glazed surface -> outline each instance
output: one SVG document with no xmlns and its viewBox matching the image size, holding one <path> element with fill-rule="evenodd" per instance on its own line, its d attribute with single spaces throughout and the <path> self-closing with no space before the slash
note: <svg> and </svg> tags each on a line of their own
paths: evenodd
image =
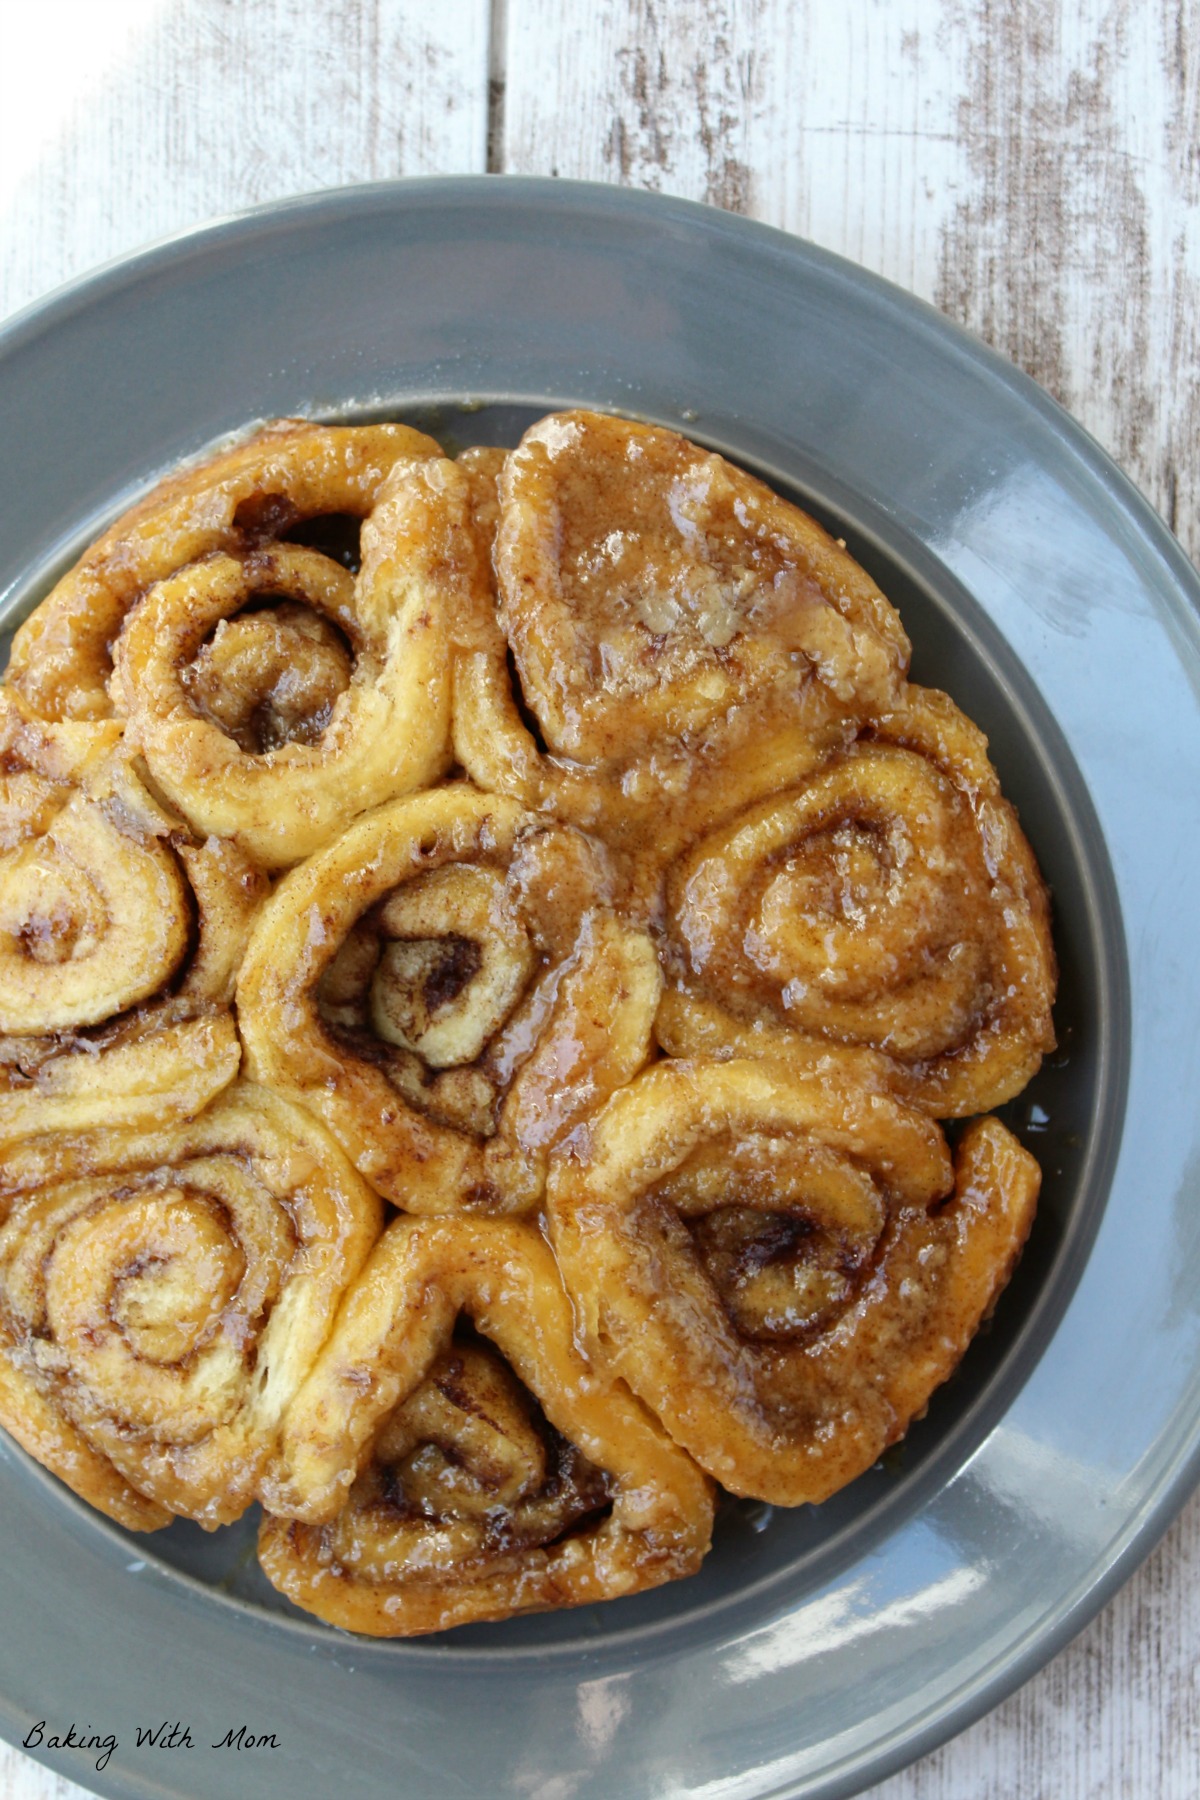
<svg viewBox="0 0 1200 1800">
<path fill-rule="evenodd" d="M 1046 889 L 978 731 L 946 695 L 908 682 L 909 644 L 894 608 L 838 541 L 741 469 L 664 429 L 578 411 L 542 420 L 513 451 L 469 450 L 455 461 L 407 428 L 283 425 L 168 482 L 105 534 L 21 629 L 0 708 L 0 1421 L 63 1479 L 120 1522 L 150 1529 L 178 1513 L 214 1527 L 262 1501 L 261 1560 L 280 1591 L 332 1623 L 397 1636 L 629 1593 L 694 1571 L 710 1544 L 714 1485 L 784 1505 L 821 1501 L 863 1472 L 926 1408 L 999 1298 L 1031 1226 L 1041 1176 L 993 1110 L 1019 1093 L 1053 1043 L 1054 964 Z M 970 1119 L 952 1151 L 939 1121 Z"/>
</svg>

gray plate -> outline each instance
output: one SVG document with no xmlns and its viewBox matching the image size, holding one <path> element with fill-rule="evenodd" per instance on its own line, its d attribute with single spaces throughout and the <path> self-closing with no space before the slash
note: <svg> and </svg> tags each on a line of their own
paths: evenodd
<svg viewBox="0 0 1200 1800">
<path fill-rule="evenodd" d="M 692 1582 L 603 1608 L 468 1630 L 416 1644 L 367 1644 L 305 1621 L 260 1584 L 244 1526 L 209 1538 L 187 1525 L 137 1540 L 105 1524 L 9 1447 L 0 1451 L 5 1550 L 0 1566 L 0 1728 L 19 1743 L 35 1723 L 118 1738 L 112 1758 L 34 1747 L 52 1765 L 105 1795 L 209 1797 L 535 1795 L 575 1800 L 852 1794 L 939 1742 L 1007 1694 L 1079 1628 L 1143 1556 L 1200 1474 L 1200 964 L 1193 951 L 1200 868 L 1200 640 L 1195 572 L 1113 464 L 1038 389 L 923 305 L 835 258 L 748 222 L 679 202 L 565 183 L 467 179 L 356 189 L 279 206 L 174 241 L 78 284 L 0 332 L 0 617 L 20 617 L 98 525 L 167 467 L 258 416 L 405 416 L 453 442 L 507 440 L 548 405 L 579 401 L 670 422 L 758 470 L 836 525 L 897 601 L 916 644 L 915 675 L 949 690 L 980 722 L 1055 892 L 1062 1048 L 1012 1112 L 1047 1172 L 1036 1234 L 993 1323 L 899 1452 L 821 1510 L 727 1506 L 710 1562 Z M 137 1748 L 136 1727 L 187 1725 L 194 1750 Z M 278 1738 L 278 1749 L 209 1749 L 238 1725 Z"/>
</svg>

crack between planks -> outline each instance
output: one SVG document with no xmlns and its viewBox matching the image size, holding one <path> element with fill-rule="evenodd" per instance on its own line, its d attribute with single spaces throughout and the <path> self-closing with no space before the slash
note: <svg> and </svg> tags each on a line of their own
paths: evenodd
<svg viewBox="0 0 1200 1800">
<path fill-rule="evenodd" d="M 505 168 L 505 151 L 508 0 L 490 0 L 488 46 L 488 63 L 486 168 L 488 173 L 503 173 Z"/>
</svg>

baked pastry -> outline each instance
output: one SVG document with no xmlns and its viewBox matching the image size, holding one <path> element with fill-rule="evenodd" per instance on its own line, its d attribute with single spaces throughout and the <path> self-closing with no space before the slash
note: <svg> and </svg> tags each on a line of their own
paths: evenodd
<svg viewBox="0 0 1200 1800">
<path fill-rule="evenodd" d="M 884 1083 L 938 1117 L 963 1117 L 988 1111 L 1019 1094 L 1055 1043 L 1051 1012 L 1056 977 L 1046 891 L 1013 809 L 1003 796 L 982 735 L 945 694 L 909 685 L 901 706 L 878 717 L 851 747 L 833 755 L 814 774 L 703 840 L 672 871 L 668 889 L 669 982 L 658 1024 L 659 1041 L 672 1055 L 713 1052 L 787 1057 L 800 1042 L 817 1044 L 839 1060 L 849 1080 Z"/>
<path fill-rule="evenodd" d="M 613 1098 L 555 1162 L 548 1193 L 551 1236 L 591 1351 L 651 1407 L 675 1439 L 731 1491 L 784 1505 L 823 1501 L 866 1470 L 927 1406 L 932 1390 L 952 1372 L 1010 1274 L 1031 1227 L 1040 1181 L 1038 1165 L 996 1119 L 977 1120 L 965 1132 L 953 1162 L 938 1126 L 888 1096 L 852 1089 L 818 1059 L 807 1072 L 771 1060 L 682 1061 L 659 1064 Z"/>
<path fill-rule="evenodd" d="M 234 843 L 199 839 L 163 809 L 141 781 L 119 727 L 112 722 L 49 724 L 34 717 L 16 693 L 0 688 L 0 1148 L 35 1133 L 122 1124 L 132 1126 L 191 1116 L 235 1077 L 242 1056 L 231 1008 L 234 978 L 254 912 L 266 894 L 266 879 Z"/>
<path fill-rule="evenodd" d="M 136 1530 L 186 1516 L 212 1528 L 261 1501 L 260 1562 L 281 1593 L 330 1624 L 378 1636 L 408 1635 L 635 1593 L 696 1570 L 711 1541 L 715 1485 L 776 1504 L 819 1503 L 866 1470 L 924 1412 L 998 1299 L 1031 1228 L 1041 1174 L 992 1109 L 1019 1093 L 1053 1043 L 1054 960 L 1045 887 L 977 729 L 946 695 L 909 683 L 909 644 L 894 608 L 838 540 L 740 468 L 663 428 L 578 411 L 541 420 L 512 452 L 480 446 L 453 458 L 407 427 L 281 425 L 170 479 L 105 533 L 20 630 L 0 704 L 0 1422 L 81 1496 Z"/>
<path fill-rule="evenodd" d="M 114 648 L 113 701 L 158 785 L 198 831 L 234 840 L 266 867 L 288 866 L 319 848 L 359 813 L 404 792 L 436 782 L 449 761 L 449 670 L 444 641 L 447 610 L 455 600 L 451 544 L 468 541 L 439 479 L 441 460 L 399 458 L 376 488 L 373 508 L 361 528 L 361 565 L 354 575 L 317 549 L 276 542 L 196 560 L 152 586 L 127 619 Z"/>
<path fill-rule="evenodd" d="M 457 623 L 454 737 L 458 758 L 478 785 L 551 810 L 656 857 L 680 844 L 706 819 L 721 816 L 815 766 L 827 751 L 850 740 L 861 721 L 896 703 L 908 665 L 909 646 L 896 612 L 868 576 L 816 522 L 736 467 L 663 429 L 587 412 L 556 414 L 530 429 L 499 471 L 496 510 L 479 506 L 481 524 L 494 527 L 495 600 L 479 591 L 475 614 Z"/>
<path fill-rule="evenodd" d="M 113 713 L 107 685 L 112 673 L 111 651 L 127 615 L 153 584 L 219 553 L 242 557 L 283 540 L 308 537 L 356 563 L 357 547 L 344 527 L 368 515 L 384 481 L 399 460 L 439 455 L 436 442 L 404 426 L 332 427 L 284 419 L 223 454 L 173 474 L 97 539 L 15 634 L 6 679 L 39 715 L 49 720 L 107 718 Z"/>
<path fill-rule="evenodd" d="M 317 1123 L 267 1091 L 239 1081 L 197 1118 L 157 1130 L 62 1133 L 6 1154 L 0 1182 L 0 1345 L 0 1424 L 89 1502 L 124 1524 L 151 1529 L 180 1514 L 210 1527 L 236 1520 L 257 1496 L 276 1456 L 282 1418 L 327 1337 L 338 1303 L 380 1233 L 380 1203 Z"/>
<path fill-rule="evenodd" d="M 617 1597 L 694 1572 L 709 1546 L 713 1513 L 712 1486 L 624 1388 L 585 1363 L 574 1346 L 572 1313 L 557 1267 L 541 1235 L 524 1224 L 461 1217 L 394 1221 L 346 1301 L 334 1335 L 288 1416 L 282 1500 L 289 1518 L 267 1517 L 260 1538 L 260 1560 L 269 1578 L 291 1598 L 333 1624 L 379 1636 L 412 1635 L 472 1621 Z"/>
<path fill-rule="evenodd" d="M 574 1122 L 632 1076 L 646 1061 L 662 982 L 653 943 L 614 912 L 612 879 L 603 848 L 572 828 L 527 813 L 517 804 L 453 782 L 442 789 L 382 808 L 287 878 L 264 910 L 242 968 L 237 999 L 242 1033 L 254 1074 L 317 1112 L 377 1189 L 405 1211 L 528 1211 L 541 1197 L 548 1153 Z"/>
</svg>

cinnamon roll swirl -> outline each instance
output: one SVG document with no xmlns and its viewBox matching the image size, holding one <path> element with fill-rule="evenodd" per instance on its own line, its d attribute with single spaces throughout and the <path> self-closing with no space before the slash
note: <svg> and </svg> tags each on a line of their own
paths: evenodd
<svg viewBox="0 0 1200 1800">
<path fill-rule="evenodd" d="M 1051 1015 L 1056 980 L 1047 895 L 1028 844 L 987 757 L 986 739 L 943 693 L 910 686 L 904 706 L 883 715 L 852 747 L 835 755 L 802 783 L 763 803 L 700 843 L 672 873 L 668 885 L 669 986 L 657 1026 L 660 1042 L 672 1053 L 790 1055 L 798 1040 L 821 1046 L 857 1080 L 885 1084 L 939 1118 L 989 1111 L 1021 1091 L 1055 1043 Z"/>
<path fill-rule="evenodd" d="M 261 1563 L 277 1589 L 324 1620 L 373 1635 L 407 1635 L 634 1592 L 695 1570 L 710 1543 L 714 1484 L 777 1504 L 819 1502 L 862 1473 L 924 1410 L 1002 1291 L 1031 1227 L 1038 1168 L 994 1117 L 975 1118 L 950 1151 L 937 1120 L 983 1113 L 1018 1093 L 1052 1045 L 1054 971 L 1046 891 L 980 734 L 945 695 L 907 684 L 909 645 L 895 612 L 867 575 L 811 518 L 723 459 L 661 428 L 574 411 L 541 420 L 513 452 L 478 447 L 453 460 L 406 427 L 324 428 L 289 421 L 166 483 L 108 530 L 20 630 L 0 702 L 0 1425 L 109 1517 L 145 1530 L 181 1515 L 213 1528 L 262 1501 Z"/>
<path fill-rule="evenodd" d="M 159 786 L 197 830 L 233 839 L 267 867 L 283 867 L 313 852 L 363 810 L 438 779 L 449 761 L 449 677 L 444 638 L 446 609 L 474 579 L 475 545 L 457 472 L 444 460 L 403 458 L 376 484 L 373 509 L 362 525 L 362 563 L 356 575 L 312 548 L 278 542 L 204 557 L 157 583 L 129 616 L 115 647 L 114 702 Z"/>
<path fill-rule="evenodd" d="M 976 1120 L 963 1135 L 954 1164 L 936 1124 L 885 1095 L 865 1093 L 793 1066 L 753 1060 L 664 1062 L 643 1074 L 570 1138 L 554 1161 L 547 1190 L 551 1237 L 589 1347 L 651 1407 L 676 1441 L 732 1492 L 786 1505 L 822 1501 L 867 1469 L 925 1407 L 933 1391 L 952 1372 L 1012 1271 L 1031 1225 L 1040 1179 L 1036 1163 L 995 1119 Z"/>
<path fill-rule="evenodd" d="M 179 1514 L 211 1527 L 236 1519 L 257 1495 L 276 1455 L 282 1416 L 323 1345 L 342 1293 L 357 1274 L 380 1231 L 380 1203 L 317 1124 L 265 1090 L 237 1082 L 195 1120 L 144 1132 L 98 1131 L 24 1146 L 5 1159 L 3 1176 L 8 1217 L 0 1232 L 0 1422 L 27 1450 L 84 1498 L 124 1524 L 148 1530 Z"/>
<path fill-rule="evenodd" d="M 270 425 L 247 443 L 169 477 L 98 539 L 16 633 L 6 679 L 38 714 L 48 720 L 106 718 L 112 713 L 107 684 L 112 670 L 110 650 L 128 613 L 153 584 L 217 553 L 240 557 L 291 535 L 321 543 L 349 561 L 357 557 L 351 534 L 344 529 L 370 514 L 383 482 L 398 460 L 439 455 L 434 441 L 402 425 L 332 428 L 288 419 Z"/>
<path fill-rule="evenodd" d="M 712 1486 L 624 1388 L 589 1368 L 574 1347 L 572 1313 L 553 1259 L 540 1236 L 525 1224 L 457 1218 L 394 1221 L 344 1304 L 334 1335 L 287 1417 L 284 1441 L 285 1476 L 271 1503 L 289 1514 L 265 1519 L 258 1552 L 268 1579 L 299 1605 L 344 1628 L 379 1636 L 416 1635 L 465 1623 L 630 1594 L 695 1571 L 708 1547 L 712 1521 Z"/>
<path fill-rule="evenodd" d="M 785 770 L 803 772 L 853 734 L 859 722 L 897 703 L 910 650 L 896 613 L 862 569 L 810 518 L 737 468 L 666 430 L 584 412 L 556 414 L 530 429 L 499 471 L 498 504 L 476 508 L 481 528 L 495 521 L 496 599 L 477 589 L 474 613 L 458 629 L 454 734 L 457 757 L 478 783 L 655 853 L 779 784 Z M 484 462 L 470 472 L 478 487 L 490 471 Z"/>
<path fill-rule="evenodd" d="M 381 808 L 286 878 L 260 916 L 240 975 L 237 1009 L 253 1073 L 321 1116 L 358 1167 L 384 1195 L 409 1212 L 436 1212 L 467 1204 L 484 1210 L 521 1211 L 538 1203 L 549 1149 L 574 1123 L 632 1076 L 646 1060 L 661 980 L 651 939 L 616 916 L 605 851 L 580 832 L 525 813 L 517 804 L 456 784 Z"/>
<path fill-rule="evenodd" d="M 241 1056 L 229 1004 L 252 913 L 265 895 L 266 879 L 234 846 L 214 840 L 198 842 L 160 807 L 140 780 L 115 723 L 46 724 L 32 716 L 17 695 L 0 688 L 0 1146 L 32 1133 L 109 1124 L 139 1124 L 194 1113 L 235 1076 Z"/>
</svg>

